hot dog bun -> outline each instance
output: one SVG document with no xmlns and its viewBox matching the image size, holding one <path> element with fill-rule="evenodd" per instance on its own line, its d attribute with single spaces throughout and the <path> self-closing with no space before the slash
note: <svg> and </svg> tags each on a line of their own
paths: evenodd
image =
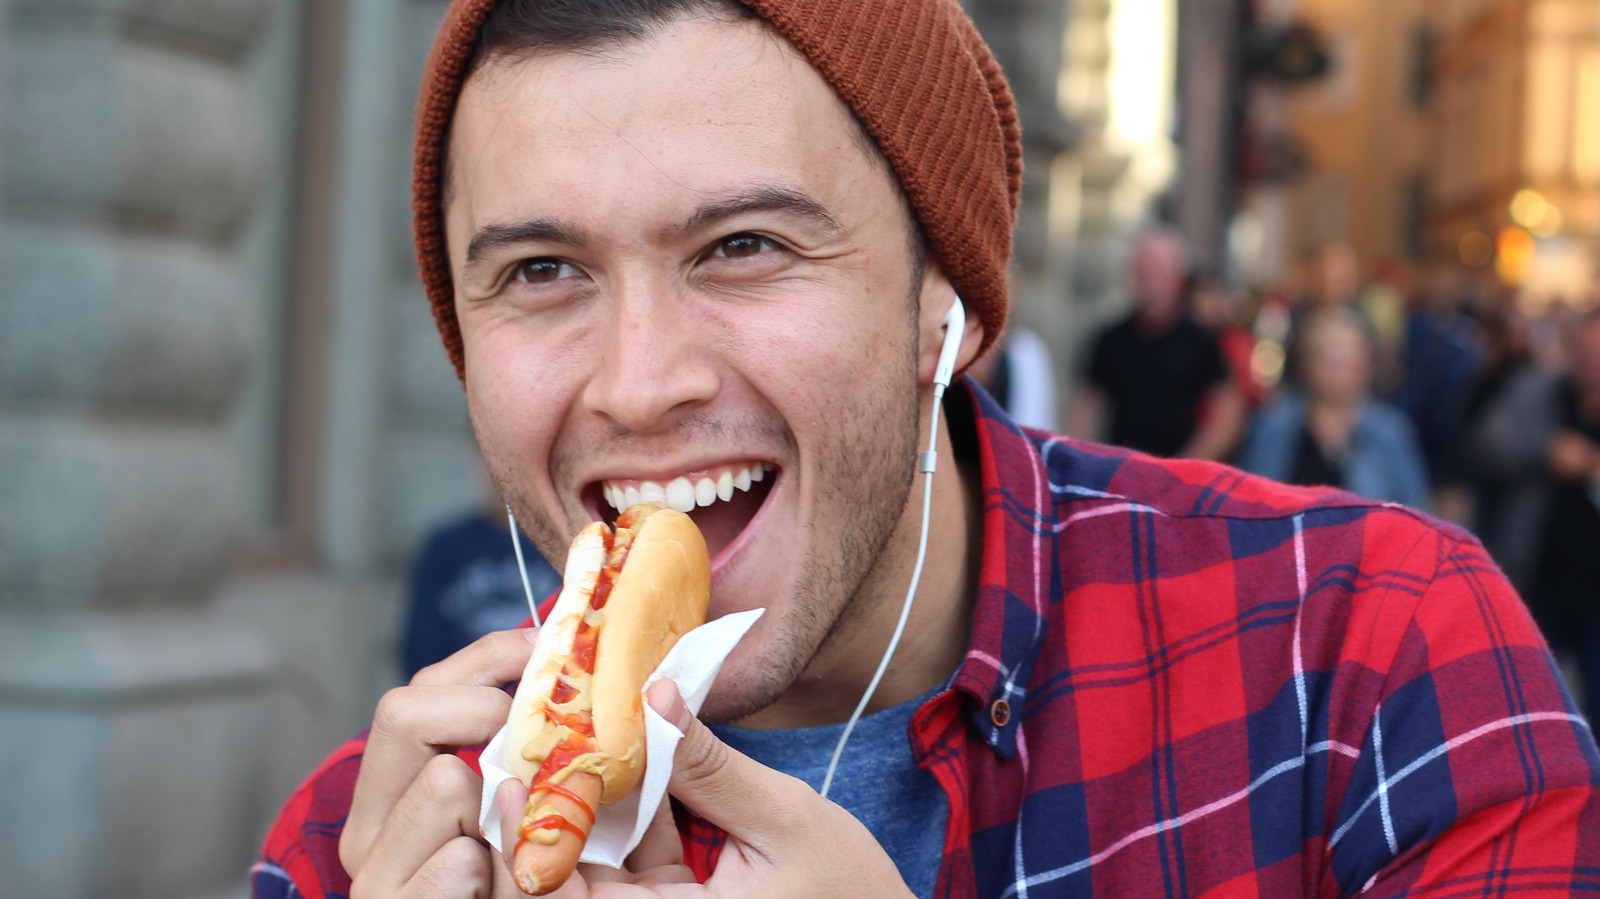
<svg viewBox="0 0 1600 899">
<path fill-rule="evenodd" d="M 562 591 L 541 632 L 514 699 L 505 739 L 504 767 L 531 788 L 513 866 L 522 890 L 538 895 L 556 888 L 571 874 L 593 821 L 594 806 L 615 804 L 637 786 L 644 773 L 645 751 L 643 683 L 681 636 L 704 622 L 709 597 L 710 563 L 703 537 L 688 516 L 656 503 L 633 506 L 619 516 L 615 531 L 599 521 L 584 527 L 570 548 Z"/>
<path fill-rule="evenodd" d="M 648 517 L 636 535 L 604 610 L 608 620 L 598 642 L 593 693 L 595 732 L 600 751 L 608 760 L 600 772 L 606 787 L 601 804 L 611 805 L 633 790 L 643 776 L 644 741 L 643 684 L 682 635 L 705 623 L 710 589 L 710 561 L 702 534 L 687 515 L 663 506 Z M 629 765 L 609 762 L 627 758 Z"/>
</svg>

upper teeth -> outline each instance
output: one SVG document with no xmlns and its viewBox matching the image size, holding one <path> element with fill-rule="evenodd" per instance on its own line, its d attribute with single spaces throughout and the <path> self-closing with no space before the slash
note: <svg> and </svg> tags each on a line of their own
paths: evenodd
<svg viewBox="0 0 1600 899">
<path fill-rule="evenodd" d="M 698 506 L 708 506 L 720 500 L 725 501 L 731 499 L 735 490 L 748 492 L 752 483 L 763 481 L 767 468 L 764 463 L 752 463 L 743 467 L 725 467 L 715 474 L 707 473 L 691 480 L 689 476 L 680 476 L 664 484 L 656 481 L 608 481 L 603 484 L 603 494 L 606 502 L 619 511 L 641 502 L 661 502 L 678 511 L 687 513 Z"/>
</svg>

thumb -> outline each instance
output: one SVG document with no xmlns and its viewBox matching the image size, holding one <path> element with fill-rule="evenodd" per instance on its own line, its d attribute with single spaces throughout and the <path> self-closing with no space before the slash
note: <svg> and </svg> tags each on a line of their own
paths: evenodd
<svg viewBox="0 0 1600 899">
<path fill-rule="evenodd" d="M 726 745 L 689 711 L 671 680 L 654 683 L 646 696 L 652 707 L 685 734 L 676 751 L 668 792 L 701 817 L 725 830 L 729 835 L 757 849 L 771 849 L 799 819 L 795 814 L 806 801 L 817 802 L 816 792 L 800 780 L 764 766 Z"/>
</svg>

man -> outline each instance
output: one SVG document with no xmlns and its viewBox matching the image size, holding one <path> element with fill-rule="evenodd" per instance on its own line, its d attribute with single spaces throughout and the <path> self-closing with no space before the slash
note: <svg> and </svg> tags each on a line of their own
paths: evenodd
<svg viewBox="0 0 1600 899">
<path fill-rule="evenodd" d="M 1185 289 L 1189 271 L 1186 243 L 1176 232 L 1165 227 L 1148 230 L 1135 241 L 1131 272 L 1135 309 L 1129 316 L 1103 330 L 1092 343 L 1084 382 L 1076 389 L 1069 412 L 1068 434 L 1091 439 L 1103 437 L 1115 444 L 1158 455 L 1225 460 L 1241 437 L 1247 412 L 1243 395 L 1233 382 L 1216 337 L 1187 315 Z"/>
<path fill-rule="evenodd" d="M 1543 530 L 1543 541 L 1533 593 L 1534 609 L 1546 616 L 1553 640 L 1573 650 L 1583 676 L 1585 705 L 1592 717 L 1600 708 L 1600 557 L 1596 551 L 1600 546 L 1600 310 L 1594 310 L 1576 322 L 1572 336 L 1571 371 L 1556 388 L 1552 401 L 1555 432 L 1548 442 L 1547 465 L 1553 488 Z"/>
<path fill-rule="evenodd" d="M 585 866 L 556 895 L 840 896 L 1337 892 L 1448 883 L 1464 889 L 1574 882 L 1593 857 L 1595 752 L 1520 604 L 1467 536 L 1352 497 L 1286 489 L 1209 464 L 1157 462 L 1109 448 L 1024 436 L 968 381 L 948 397 L 931 497 L 935 522 L 906 636 L 842 762 L 832 802 L 772 765 L 815 777 L 815 742 L 826 746 L 866 689 L 911 582 L 922 508 L 916 457 L 928 433 L 942 321 L 958 290 L 971 312 L 959 346 L 964 366 L 1000 331 L 1021 145 L 1004 79 L 953 0 L 549 3 L 529 11 L 483 1 L 456 4 L 440 32 L 419 119 L 417 226 L 422 269 L 493 477 L 544 554 L 558 556 L 584 521 L 614 514 L 603 497 L 760 470 L 762 482 L 693 512 L 713 552 L 712 616 L 762 606 L 768 613 L 731 656 L 703 711 L 723 737 L 690 716 L 668 683 L 651 690 L 650 703 L 686 731 L 671 779 L 678 831 L 663 812 L 624 870 Z M 501 726 L 531 642 L 526 630 L 490 635 L 384 697 L 370 732 L 337 751 L 287 804 L 253 876 L 258 896 L 516 896 L 503 856 L 479 840 L 476 748 Z M 498 787 L 503 819 L 521 810 L 515 782 Z"/>
<path fill-rule="evenodd" d="M 1556 648 L 1570 652 L 1582 678 L 1584 705 L 1592 721 L 1600 708 L 1600 557 L 1595 550 L 1600 546 L 1600 308 L 1577 318 L 1569 335 L 1570 371 L 1549 371 L 1528 364 L 1511 376 L 1469 433 L 1469 454 L 1501 493 L 1478 524 L 1484 539 L 1514 583 L 1523 587 L 1536 617 Z"/>
</svg>

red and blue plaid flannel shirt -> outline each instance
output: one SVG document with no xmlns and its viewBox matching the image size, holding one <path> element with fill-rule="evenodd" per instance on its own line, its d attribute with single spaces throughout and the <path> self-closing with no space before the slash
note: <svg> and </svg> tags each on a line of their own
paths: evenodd
<svg viewBox="0 0 1600 899">
<path fill-rule="evenodd" d="M 955 391 L 949 404 L 952 433 L 981 467 L 985 509 L 981 582 L 969 651 L 950 688 L 918 710 L 909 735 L 915 754 L 948 793 L 950 812 L 938 897 L 1118 896 L 1562 896 L 1600 893 L 1600 761 L 1591 732 L 1566 693 L 1543 640 L 1499 570 L 1470 535 L 1405 508 L 1329 491 L 1286 487 L 1207 462 L 1154 460 L 1127 451 L 1019 431 L 982 392 Z M 338 751 L 289 801 L 253 874 L 258 897 L 335 897 L 349 889 L 336 848 L 363 746 L 359 737 Z M 705 821 L 680 815 L 689 861 L 704 878 L 725 837 Z"/>
</svg>

